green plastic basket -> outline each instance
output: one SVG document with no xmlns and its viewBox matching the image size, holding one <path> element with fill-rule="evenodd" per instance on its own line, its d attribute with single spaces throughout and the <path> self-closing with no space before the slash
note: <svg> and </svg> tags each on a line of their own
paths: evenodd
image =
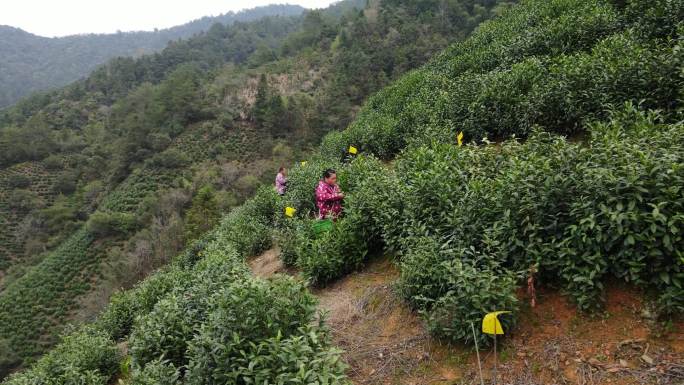
<svg viewBox="0 0 684 385">
<path fill-rule="evenodd" d="M 320 220 L 315 222 L 313 226 L 313 230 L 316 235 L 319 235 L 328 232 L 332 229 L 333 225 L 333 221 L 330 219 L 323 219 L 325 220 Z"/>
</svg>

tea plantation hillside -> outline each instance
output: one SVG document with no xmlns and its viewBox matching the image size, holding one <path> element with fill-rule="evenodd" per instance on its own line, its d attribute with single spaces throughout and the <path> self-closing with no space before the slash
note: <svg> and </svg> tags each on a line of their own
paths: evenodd
<svg viewBox="0 0 684 385">
<path fill-rule="evenodd" d="M 9 377 L 5 384 L 51 383 L 210 384 L 229 383 L 346 384 L 345 365 L 330 341 L 324 319 L 315 317 L 314 300 L 305 286 L 323 286 L 361 267 L 373 254 L 393 254 L 400 271 L 398 292 L 424 320 L 426 328 L 438 341 L 488 346 L 492 340 L 469 326 L 494 309 L 512 311 L 502 319 L 505 330 L 513 330 L 521 307 L 520 289 L 527 283 L 557 288 L 584 313 L 599 311 L 607 282 L 622 281 L 641 290 L 646 308 L 662 320 L 672 320 L 684 313 L 684 126 L 682 119 L 684 4 L 677 1 L 525 0 L 477 28 L 470 38 L 452 45 L 424 66 L 401 77 L 370 98 L 345 130 L 326 134 L 319 147 L 290 169 L 288 193 L 282 198 L 267 186 L 224 217 L 216 228 L 197 239 L 168 264 L 129 290 L 118 292 L 95 321 L 76 327 L 52 350 L 27 369 Z M 315 232 L 313 192 L 323 169 L 336 167 L 344 197 L 344 215 L 326 232 Z M 281 249 L 281 260 L 298 271 L 305 283 L 284 276 L 265 281 L 252 277 L 243 260 L 270 248 L 274 238 Z M 254 105 L 260 129 L 285 128 L 259 96 L 273 92 L 291 92 L 259 75 Z M 93 214 L 85 231 L 73 235 L 62 251 L 92 246 Z M 35 341 L 35 335 L 7 330 L 4 345 L 14 348 L 16 341 Z M 102 203 L 100 210 L 122 210 L 114 224 L 126 225 L 126 203 Z M 5 291 L 0 301 L 20 297 L 31 284 Z M 50 257 L 20 280 L 38 279 Z M 80 291 L 86 280 L 69 278 L 68 289 Z M 294 219 L 283 215 L 288 206 L 297 210 Z M 366 8 L 364 18 L 377 15 Z"/>
<path fill-rule="evenodd" d="M 0 225 L 3 229 L 0 242 L 0 271 L 4 271 L 10 266 L 10 257 L 21 254 L 23 247 L 22 241 L 15 236 L 20 230 L 21 221 L 27 213 L 37 206 L 51 205 L 55 198 L 54 186 L 57 174 L 47 169 L 40 163 L 26 162 L 4 169 L 0 171 Z"/>
<path fill-rule="evenodd" d="M 117 277 L 135 272 L 142 274 L 163 264 L 182 247 L 186 234 L 176 206 L 188 204 L 187 194 L 192 191 L 193 166 L 212 167 L 207 162 L 215 153 L 218 144 L 228 143 L 236 147 L 246 147 L 250 139 L 249 130 L 243 130 L 239 133 L 214 133 L 209 137 L 207 130 L 197 127 L 179 136 L 169 148 L 159 155 L 159 161 L 152 161 L 136 170 L 107 195 L 90 216 L 89 220 L 71 235 L 55 250 L 45 255 L 40 262 L 26 270 L 25 274 L 5 284 L 0 297 L 0 334 L 4 336 L 3 354 L 7 367 L 22 357 L 33 357 L 54 342 L 69 315 L 80 312 L 78 297 L 92 290 L 110 292 L 109 280 L 131 284 L 136 277 Z M 133 247 L 127 256 L 122 238 L 130 233 Z M 258 153 L 237 153 L 234 160 L 241 160 L 243 156 L 256 159 Z M 149 248 L 149 250 L 136 250 L 135 246 Z M 173 161 L 162 161 L 169 156 Z"/>
<path fill-rule="evenodd" d="M 302 283 L 283 277 L 267 281 L 252 277 L 244 261 L 245 257 L 263 250 L 271 244 L 269 234 L 276 205 L 276 195 L 269 187 L 260 191 L 256 197 L 227 216 L 216 229 L 195 243 L 171 263 L 133 288 L 115 295 L 109 306 L 94 324 L 84 326 L 71 334 L 27 371 L 10 377 L 5 383 L 82 382 L 93 384 L 107 384 L 115 376 L 126 382 L 145 384 L 176 383 L 182 380 L 200 383 L 223 383 L 231 381 L 242 383 L 314 383 L 345 384 L 344 365 L 339 358 L 339 352 L 330 346 L 328 332 L 321 320 L 315 322 L 315 299 Z M 130 356 L 124 358 L 115 341 L 128 340 Z"/>
<path fill-rule="evenodd" d="M 406 76 L 372 97 L 348 129 L 324 137 L 319 155 L 291 173 L 292 188 L 283 204 L 298 209 L 299 217 L 280 230 L 283 262 L 299 267 L 311 282 L 321 285 L 360 267 L 369 255 L 381 251 L 396 253 L 401 271 L 400 289 L 405 299 L 424 315 L 428 327 L 435 335 L 450 341 L 473 342 L 467 325 L 500 308 L 514 311 L 504 322 L 512 326 L 518 306 L 517 288 L 528 279 L 561 288 L 579 309 L 590 311 L 601 307 L 604 283 L 617 278 L 642 288 L 655 312 L 665 318 L 680 315 L 684 309 L 684 238 L 681 230 L 684 217 L 682 94 L 684 80 L 682 70 L 682 3 L 669 1 L 613 3 L 606 1 L 526 1 L 499 19 L 482 25 L 470 38 L 451 47 L 425 67 Z M 309 215 L 313 207 L 310 192 L 317 182 L 319 169 L 338 168 L 345 196 L 345 215 L 328 234 L 316 238 Z M 348 146 L 359 148 L 364 155 L 349 162 Z M 375 157 L 396 160 L 393 169 L 386 169 Z M 577 144 L 558 134 L 580 135 L 586 139 Z M 479 336 L 481 346 L 492 340 Z"/>
<path fill-rule="evenodd" d="M 268 17 L 247 23 L 215 24 L 206 33 L 170 44 L 163 52 L 153 55 L 112 60 L 84 79 L 55 91 L 29 98 L 0 113 L 0 164 L 8 181 L 0 194 L 1 220 L 8 225 L 0 228 L 3 256 L 0 289 L 0 375 L 35 361 L 52 346 L 70 322 L 79 323 L 90 321 L 103 309 L 113 291 L 130 287 L 172 259 L 181 249 L 217 225 L 221 217 L 254 194 L 261 184 L 270 183 L 278 167 L 304 157 L 326 132 L 348 125 L 367 96 L 424 62 L 452 41 L 464 39 L 478 24 L 503 12 L 514 3 L 507 1 L 455 1 L 447 3 L 386 0 L 368 3 L 364 9 L 355 9 L 359 1 L 347 1 L 297 17 Z M 22 167 L 38 170 L 39 175 L 15 176 Z"/>
</svg>

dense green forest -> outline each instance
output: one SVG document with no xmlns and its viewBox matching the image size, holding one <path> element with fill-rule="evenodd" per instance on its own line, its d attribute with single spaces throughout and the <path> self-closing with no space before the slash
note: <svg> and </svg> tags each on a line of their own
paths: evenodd
<svg viewBox="0 0 684 385">
<path fill-rule="evenodd" d="M 513 3 L 505 1 L 385 1 L 345 1 L 322 10 L 291 17 L 267 17 L 251 22 L 213 25 L 206 33 L 172 43 L 158 54 L 112 60 L 84 79 L 58 90 L 33 96 L 0 113 L 0 219 L 2 226 L 0 237 L 0 366 L 3 374 L 24 363 L 33 361 L 56 342 L 67 321 L 89 320 L 108 302 L 110 294 L 122 287 L 127 288 L 170 261 L 174 255 L 219 223 L 220 217 L 254 194 L 260 184 L 270 183 L 278 166 L 304 157 L 326 132 L 343 128 L 352 121 L 365 98 L 423 63 L 450 43 L 467 37 L 481 22 L 505 12 Z M 236 245 L 240 259 L 254 251 L 254 246 L 245 252 Z"/>
<path fill-rule="evenodd" d="M 306 9 L 293 5 L 272 5 L 239 12 L 232 12 L 212 17 L 206 17 L 175 27 L 147 32 L 121 32 L 114 34 L 91 34 L 52 38 L 37 36 L 19 29 L 0 25 L 0 109 L 7 107 L 33 92 L 44 91 L 64 86 L 87 75 L 98 66 L 113 58 L 120 56 L 138 57 L 144 54 L 150 54 L 161 50 L 171 41 L 187 38 L 208 30 L 215 23 L 227 25 L 237 22 L 248 22 L 268 16 L 292 16 L 301 15 Z"/>
</svg>

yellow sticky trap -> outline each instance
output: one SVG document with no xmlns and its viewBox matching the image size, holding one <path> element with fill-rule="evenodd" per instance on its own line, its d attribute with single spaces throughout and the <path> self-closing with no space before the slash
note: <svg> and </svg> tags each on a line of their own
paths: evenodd
<svg viewBox="0 0 684 385">
<path fill-rule="evenodd" d="M 301 161 L 301 163 L 300 163 L 302 167 L 305 166 L 306 166 L 307 162 L 308 161 Z"/>
<path fill-rule="evenodd" d="M 354 155 L 358 153 L 358 149 L 356 147 L 352 146 L 350 146 L 348 151 L 349 153 Z"/>
<path fill-rule="evenodd" d="M 482 332 L 486 334 L 495 335 L 503 335 L 504 333 L 500 322 L 498 318 L 500 314 L 510 313 L 510 311 L 499 311 L 486 314 L 482 321 Z"/>
<path fill-rule="evenodd" d="M 285 216 L 292 218 L 295 214 L 297 210 L 295 208 L 291 207 L 286 207 L 285 210 Z"/>
<path fill-rule="evenodd" d="M 462 147 L 463 140 L 463 136 L 464 138 L 463 132 L 459 132 L 458 136 L 457 134 L 457 140 L 459 148 L 461 145 Z"/>
</svg>

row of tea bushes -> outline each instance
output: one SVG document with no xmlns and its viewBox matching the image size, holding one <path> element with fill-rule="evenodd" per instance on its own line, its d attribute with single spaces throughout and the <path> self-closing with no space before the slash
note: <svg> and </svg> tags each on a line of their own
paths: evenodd
<svg viewBox="0 0 684 385">
<path fill-rule="evenodd" d="M 684 79 L 680 70 L 682 63 L 681 17 L 684 13 L 682 2 L 633 0 L 626 11 L 605 0 L 527 0 L 500 18 L 484 24 L 468 39 L 451 47 L 426 66 L 405 76 L 370 99 L 347 130 L 331 134 L 322 142 L 321 153 L 339 157 L 350 144 L 384 159 L 391 159 L 410 143 L 428 144 L 433 139 L 451 143 L 458 132 L 463 132 L 466 141 L 497 140 L 513 136 L 527 137 L 537 125 L 548 131 L 569 135 L 581 132 L 584 122 L 605 119 L 610 106 L 618 107 L 629 100 L 647 109 L 660 109 L 674 116 L 680 102 Z M 650 9 L 639 17 L 633 10 L 640 7 Z M 644 33 L 649 28 L 663 32 L 652 34 Z"/>
<path fill-rule="evenodd" d="M 560 285 L 582 310 L 601 306 L 604 282 L 613 276 L 652 291 L 661 314 L 683 313 L 684 279 L 681 230 L 683 214 L 681 91 L 684 87 L 681 27 L 684 3 L 665 0 L 614 2 L 598 0 L 526 0 L 498 19 L 484 24 L 467 40 L 451 47 L 427 66 L 409 74 L 371 98 L 347 130 L 326 135 L 314 170 L 339 167 L 342 188 L 347 190 L 344 216 L 330 234 L 315 237 L 305 219 L 313 209 L 313 190 L 318 177 L 314 171 L 294 172 L 297 185 L 288 199 L 296 208 L 305 208 L 298 219 L 281 226 L 284 262 L 298 266 L 315 282 L 323 283 L 357 267 L 378 243 L 399 256 L 402 274 L 400 288 L 407 300 L 425 314 L 430 329 L 447 339 L 468 341 L 467 325 L 487 312 L 502 308 L 516 310 L 515 282 L 535 270 L 543 282 Z M 385 160 L 400 155 L 393 168 L 356 178 L 348 169 L 361 161 L 340 164 L 350 145 Z M 589 135 L 586 146 L 549 133 Z M 456 146 L 456 134 L 461 132 L 470 143 L 482 139 L 481 145 Z M 488 139 L 504 139 L 517 136 L 529 139 L 524 142 L 513 140 L 491 146 Z M 354 177 L 353 189 L 345 186 Z"/>
<path fill-rule="evenodd" d="M 62 343 L 28 370 L 10 377 L 5 384 L 108 384 L 117 376 L 127 384 L 221 384 L 226 382 L 284 384 L 305 383 L 346 384 L 345 367 L 337 350 L 331 347 L 327 329 L 316 313 L 316 301 L 303 284 L 291 278 L 277 277 L 268 281 L 252 277 L 245 263 L 245 258 L 270 246 L 270 234 L 277 202 L 276 193 L 266 187 L 243 206 L 227 216 L 216 229 L 190 246 L 170 264 L 133 288 L 115 295 L 108 307 L 93 325 L 85 326 L 64 338 Z M 126 358 L 116 345 L 120 341 L 127 341 L 128 351 Z"/>
<path fill-rule="evenodd" d="M 516 287 L 533 270 L 543 284 L 559 285 L 583 311 L 601 307 L 604 283 L 609 279 L 621 279 L 651 292 L 661 315 L 684 313 L 684 238 L 681 231 L 684 219 L 684 123 L 668 123 L 659 112 L 644 112 L 629 104 L 613 112 L 611 120 L 587 125 L 587 143 L 574 143 L 554 134 L 537 131 L 524 142 L 510 140 L 498 145 L 457 145 L 437 142 L 407 148 L 390 169 L 371 157 L 362 156 L 350 162 L 338 164 L 341 185 L 346 189 L 345 212 L 330 232 L 316 235 L 312 228 L 315 221 L 304 216 L 280 223 L 282 257 L 285 263 L 299 267 L 313 283 L 324 284 L 359 267 L 372 252 L 382 249 L 397 254 L 401 270 L 400 291 L 409 303 L 425 314 L 428 326 L 437 335 L 452 340 L 470 342 L 469 325 L 490 310 L 517 310 Z M 292 174 L 305 181 L 306 171 L 295 168 Z M 312 173 L 305 186 L 316 183 Z"/>
<path fill-rule="evenodd" d="M 492 255 L 516 271 L 526 271 L 533 265 L 548 282 L 560 281 L 567 292 L 583 310 L 600 306 L 605 279 L 610 275 L 657 291 L 662 313 L 680 313 L 684 311 L 683 290 L 684 278 L 681 229 L 684 219 L 684 171 L 681 166 L 684 156 L 684 124 L 664 124 L 657 113 L 649 114 L 627 107 L 607 123 L 594 124 L 589 130 L 591 138 L 585 147 L 546 133 L 536 133 L 525 143 L 507 142 L 500 146 L 468 146 L 461 148 L 451 145 L 437 144 L 408 151 L 397 164 L 400 183 L 407 186 L 403 214 L 402 235 L 408 239 L 432 236 L 450 248 L 461 249 L 472 247 Z"/>
</svg>

